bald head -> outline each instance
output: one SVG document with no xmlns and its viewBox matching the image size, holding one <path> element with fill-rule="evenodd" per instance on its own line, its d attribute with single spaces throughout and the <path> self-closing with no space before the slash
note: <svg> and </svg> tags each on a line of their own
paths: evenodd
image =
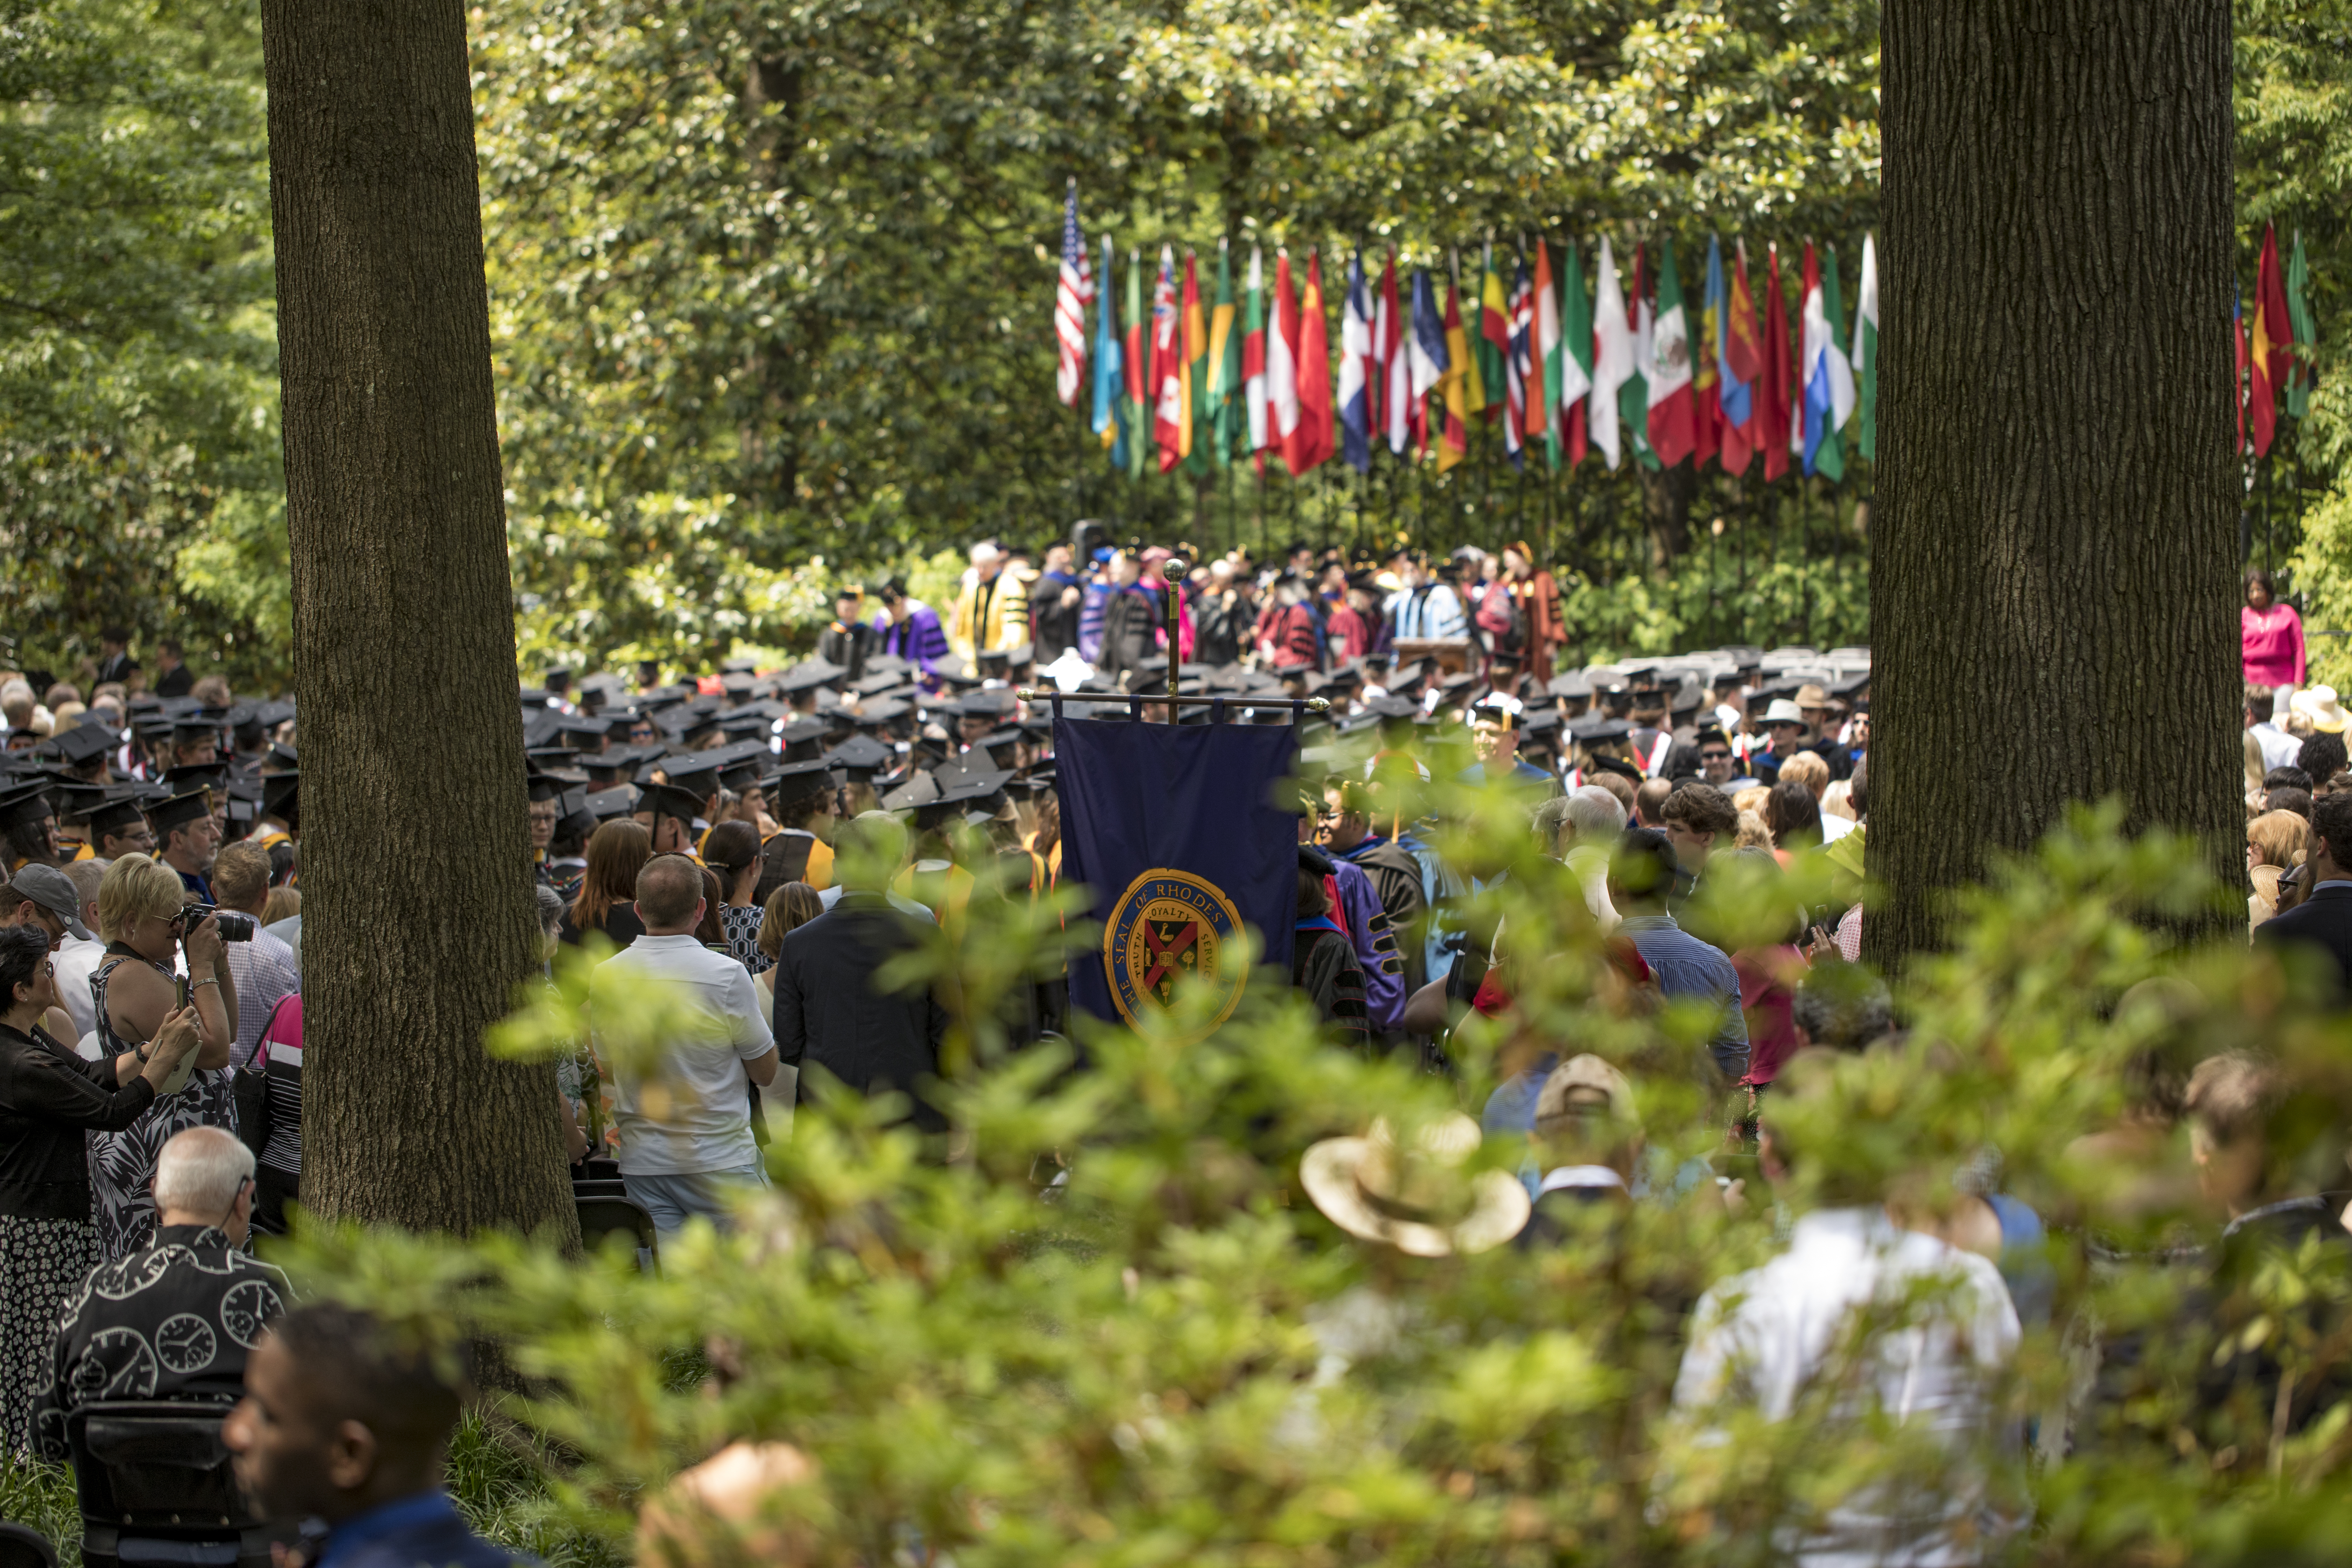
<svg viewBox="0 0 2352 1568">
<path fill-rule="evenodd" d="M 702 867 L 682 854 L 663 854 L 647 860 L 639 872 L 635 889 L 635 905 L 650 935 L 691 934 L 699 921 L 706 890 Z"/>
</svg>

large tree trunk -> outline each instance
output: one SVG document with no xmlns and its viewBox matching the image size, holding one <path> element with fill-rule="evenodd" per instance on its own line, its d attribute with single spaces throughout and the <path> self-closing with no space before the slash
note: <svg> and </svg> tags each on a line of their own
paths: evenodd
<svg viewBox="0 0 2352 1568">
<path fill-rule="evenodd" d="M 458 0 L 264 0 L 264 18 L 297 673 L 304 771 L 307 1048 L 302 1202 L 316 1214 L 425 1229 L 551 1225 L 576 1240 L 551 1068 L 492 1062 L 479 1042 L 534 968 L 539 937 L 530 859 L 499 457 L 497 443 L 464 10 Z"/>
<path fill-rule="evenodd" d="M 2121 795 L 2133 826 L 2170 825 L 2233 847 L 2240 828 L 2232 500 L 2231 9 L 2225 0 L 1892 0 L 1884 10 L 1884 335 L 1872 617 L 1875 698 L 1869 785 L 1870 873 L 1887 889 L 1864 922 L 1866 952 L 1883 965 L 1938 942 L 1938 893 L 1981 873 L 1988 848 L 2028 847 L 2058 822 L 2067 803 Z"/>
</svg>

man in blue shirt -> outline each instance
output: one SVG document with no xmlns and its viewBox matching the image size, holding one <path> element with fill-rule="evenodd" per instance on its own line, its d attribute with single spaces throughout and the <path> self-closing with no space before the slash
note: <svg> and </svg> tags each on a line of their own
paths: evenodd
<svg viewBox="0 0 2352 1568">
<path fill-rule="evenodd" d="M 1524 709 L 1518 699 L 1493 691 L 1474 707 L 1470 715 L 1474 731 L 1474 745 L 1478 759 L 1460 774 L 1463 783 L 1482 785 L 1489 776 L 1489 769 L 1516 784 L 1525 785 L 1547 797 L 1562 793 L 1559 778 L 1517 756 L 1519 723 Z"/>
<path fill-rule="evenodd" d="M 1432 579 L 1424 563 L 1417 558 L 1406 566 L 1403 586 L 1389 600 L 1388 617 L 1393 639 L 1448 639 L 1467 637 L 1467 620 L 1459 596 L 1450 584 Z"/>
<path fill-rule="evenodd" d="M 441 1486 L 446 1450 L 459 1415 L 458 1396 L 440 1377 L 430 1356 L 401 1349 L 371 1313 L 324 1302 L 297 1310 L 276 1320 L 247 1361 L 245 1398 L 223 1424 L 223 1440 L 234 1456 L 238 1482 L 267 1519 L 319 1519 L 329 1530 L 306 1557 L 308 1568 L 503 1568 L 511 1563 L 533 1563 L 475 1536 Z"/>
<path fill-rule="evenodd" d="M 1749 1051 L 1738 973 L 1726 952 L 1682 930 L 1666 906 L 1679 864 L 1674 847 L 1664 834 L 1647 828 L 1626 831 L 1610 864 L 1609 887 L 1612 902 L 1622 916 L 1617 933 L 1633 941 L 1668 1003 L 1705 1003 L 1717 1011 L 1708 1047 L 1726 1087 L 1746 1075 Z"/>
</svg>

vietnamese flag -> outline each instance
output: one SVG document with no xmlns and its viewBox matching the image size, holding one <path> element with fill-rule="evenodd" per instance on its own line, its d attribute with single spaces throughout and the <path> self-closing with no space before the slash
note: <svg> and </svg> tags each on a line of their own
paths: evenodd
<svg viewBox="0 0 2352 1568">
<path fill-rule="evenodd" d="M 2267 225 L 2259 261 L 2250 338 L 2247 420 L 2255 456 L 2266 457 L 2275 437 L 2279 393 L 2295 369 L 2290 346 L 2294 336 L 2284 291 L 2274 228 Z"/>
<path fill-rule="evenodd" d="M 1294 475 L 1304 473 L 1329 459 L 1336 450 L 1335 412 L 1333 404 L 1327 319 L 1319 271 L 1319 251 L 1311 249 L 1298 319 L 1300 323 L 1297 360 L 1297 444 L 1298 461 L 1292 470 Z"/>
<path fill-rule="evenodd" d="M 1776 247 L 1768 247 L 1766 292 L 1759 372 L 1754 396 L 1755 414 L 1750 440 L 1762 454 L 1762 476 L 1767 481 L 1777 479 L 1789 470 L 1790 456 L 1792 352 Z"/>
</svg>

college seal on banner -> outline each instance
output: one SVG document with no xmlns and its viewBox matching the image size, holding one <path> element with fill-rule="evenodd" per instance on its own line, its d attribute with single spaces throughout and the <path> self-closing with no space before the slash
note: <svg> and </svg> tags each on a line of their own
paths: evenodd
<svg viewBox="0 0 2352 1568">
<path fill-rule="evenodd" d="M 1208 982 L 1218 990 L 1219 1003 L 1208 1027 L 1221 1024 L 1232 1013 L 1246 983 L 1248 966 L 1240 914 L 1220 889 L 1200 877 L 1174 868 L 1154 868 L 1136 878 L 1113 907 L 1106 927 L 1104 959 L 1112 998 L 1119 1013 L 1131 1024 L 1139 1023 L 1146 1009 L 1164 1014 L 1181 977 Z"/>
</svg>

